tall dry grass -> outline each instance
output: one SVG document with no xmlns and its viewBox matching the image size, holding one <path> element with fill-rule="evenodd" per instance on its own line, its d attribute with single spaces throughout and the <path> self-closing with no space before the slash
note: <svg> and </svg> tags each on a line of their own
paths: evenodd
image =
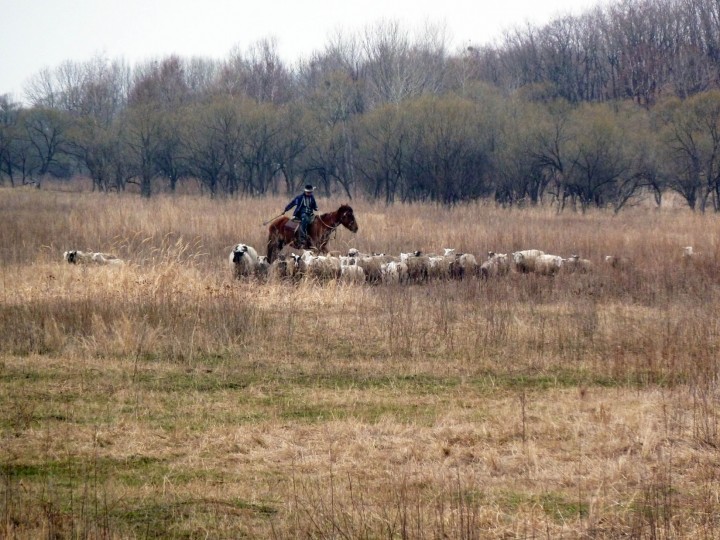
<svg viewBox="0 0 720 540">
<path fill-rule="evenodd" d="M 283 208 L 284 199 L 211 200 L 197 197 L 158 197 L 146 202 L 132 196 L 0 189 L 0 378 L 2 489 L 0 531 L 8 537 L 286 537 L 379 538 L 593 537 L 718 538 L 718 370 L 720 285 L 717 218 L 680 211 L 630 210 L 618 216 L 600 212 L 557 215 L 552 208 L 505 210 L 480 204 L 452 208 L 352 202 L 361 229 L 356 236 L 341 228 L 330 248 L 394 253 L 451 247 L 478 255 L 535 247 L 563 255 L 578 253 L 596 262 L 591 274 L 546 277 L 515 275 L 484 282 L 475 279 L 404 286 L 346 286 L 335 283 L 273 284 L 233 280 L 226 257 L 234 243 L 247 242 L 264 254 L 265 228 L 260 224 Z M 111 251 L 128 262 L 123 268 L 72 266 L 61 260 L 66 249 Z M 633 257 L 634 267 L 619 273 L 599 263 L 606 253 Z M 693 245 L 702 256 L 688 264 L 680 257 L 684 245 Z M 343 200 L 320 200 L 322 210 L 334 210 Z"/>
</svg>

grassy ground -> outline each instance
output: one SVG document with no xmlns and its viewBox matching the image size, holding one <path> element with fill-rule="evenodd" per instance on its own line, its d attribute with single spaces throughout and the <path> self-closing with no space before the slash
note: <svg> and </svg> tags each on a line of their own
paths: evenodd
<svg viewBox="0 0 720 540">
<path fill-rule="evenodd" d="M 418 249 L 440 252 L 446 246 L 478 255 L 535 247 L 566 256 L 575 252 L 596 262 L 591 274 L 548 277 L 513 275 L 484 282 L 475 279 L 404 286 L 349 286 L 332 283 L 258 283 L 233 280 L 226 257 L 235 242 L 246 242 L 265 252 L 265 221 L 284 207 L 285 199 L 215 201 L 191 196 L 143 201 L 134 196 L 1 189 L 0 206 L 0 536 L 22 538 L 196 538 L 579 538 L 719 538 L 720 487 L 718 354 L 720 347 L 720 224 L 716 216 L 669 210 L 631 209 L 617 216 L 600 212 L 556 215 L 552 209 L 503 210 L 480 205 L 453 208 L 352 203 L 361 230 L 356 235 L 340 229 L 330 248 L 396 253 Z M 72 266 L 61 259 L 67 248 L 113 252 L 128 262 L 121 268 Z M 618 273 L 600 263 L 606 253 L 633 257 L 633 267 Z M 701 255 L 689 264 L 680 253 L 689 244 Z M 320 199 L 321 210 L 335 210 L 342 201 Z"/>
</svg>

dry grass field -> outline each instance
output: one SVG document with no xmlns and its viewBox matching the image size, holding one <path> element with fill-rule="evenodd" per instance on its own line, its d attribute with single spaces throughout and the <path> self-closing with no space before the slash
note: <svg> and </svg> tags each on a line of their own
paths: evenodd
<svg viewBox="0 0 720 540">
<path fill-rule="evenodd" d="M 720 538 L 720 219 L 679 210 L 628 209 L 622 213 L 555 214 L 552 208 L 509 210 L 475 204 L 453 208 L 351 202 L 361 230 L 355 235 L 341 228 L 330 248 L 397 253 L 416 249 L 439 252 L 446 246 L 477 255 L 536 247 L 565 257 L 576 252 L 596 263 L 591 273 L 544 276 L 514 274 L 485 281 L 477 279 L 405 285 L 343 285 L 335 282 L 263 283 L 233 279 L 226 256 L 236 242 L 246 242 L 265 254 L 265 220 L 281 211 L 286 199 L 211 200 L 194 196 L 159 196 L 148 201 L 129 195 L 0 189 L 0 537 L 6 538 L 667 538 Z M 70 265 L 61 256 L 68 248 L 112 252 L 127 262 L 121 267 Z M 607 253 L 632 257 L 633 267 L 619 271 L 601 263 Z M 692 245 L 700 255 L 688 263 L 680 257 L 683 246 Z M 321 211 L 335 210 L 344 200 L 320 199 Z"/>
</svg>

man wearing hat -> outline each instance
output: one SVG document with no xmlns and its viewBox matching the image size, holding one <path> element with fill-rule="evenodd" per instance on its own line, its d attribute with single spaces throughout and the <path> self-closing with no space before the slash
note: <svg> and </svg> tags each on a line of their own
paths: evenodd
<svg viewBox="0 0 720 540">
<path fill-rule="evenodd" d="M 300 220 L 300 227 L 299 242 L 302 247 L 306 244 L 308 226 L 312 221 L 314 214 L 318 209 L 313 193 L 314 187 L 308 183 L 304 188 L 304 192 L 293 199 L 285 208 L 283 213 L 294 207 L 293 220 Z"/>
</svg>

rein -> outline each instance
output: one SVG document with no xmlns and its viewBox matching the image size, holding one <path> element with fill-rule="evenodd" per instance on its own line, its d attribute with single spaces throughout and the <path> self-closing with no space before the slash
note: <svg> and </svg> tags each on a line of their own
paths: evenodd
<svg viewBox="0 0 720 540">
<path fill-rule="evenodd" d="M 317 218 L 328 230 L 326 233 L 323 233 L 322 237 L 325 241 L 325 244 L 329 239 L 331 234 L 336 231 L 337 227 L 341 224 L 338 220 L 335 225 L 329 225 L 324 221 L 320 215 L 318 215 Z M 337 218 L 337 212 L 335 212 L 330 214 L 336 214 L 336 220 Z"/>
<path fill-rule="evenodd" d="M 327 224 L 322 218 L 319 214 L 317 217 L 317 219 L 328 229 L 334 230 L 341 224 L 338 220 L 336 224 L 332 226 Z"/>
</svg>

